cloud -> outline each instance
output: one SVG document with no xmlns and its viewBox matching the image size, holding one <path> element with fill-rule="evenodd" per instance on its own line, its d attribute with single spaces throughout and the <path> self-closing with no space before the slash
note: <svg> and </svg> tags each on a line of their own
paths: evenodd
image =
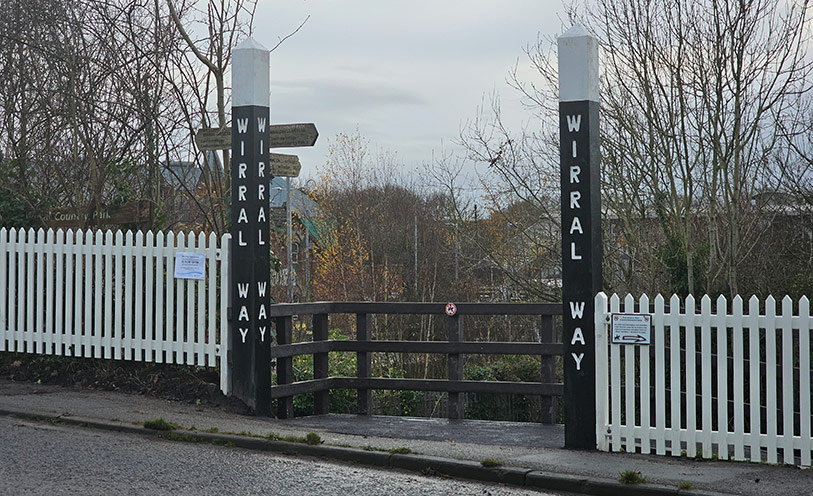
<svg viewBox="0 0 813 496">
<path fill-rule="evenodd" d="M 349 107 L 356 109 L 385 106 L 421 106 L 430 104 L 418 91 L 412 91 L 384 83 L 359 80 L 339 80 L 334 77 L 329 79 L 312 79 L 272 81 L 271 87 L 272 95 L 276 95 L 280 98 L 296 98 L 332 106 Z"/>
</svg>

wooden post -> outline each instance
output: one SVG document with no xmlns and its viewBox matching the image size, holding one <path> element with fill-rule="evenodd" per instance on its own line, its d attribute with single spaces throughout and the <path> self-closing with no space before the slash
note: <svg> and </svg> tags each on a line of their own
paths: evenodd
<svg viewBox="0 0 813 496">
<path fill-rule="evenodd" d="M 314 379 L 325 379 L 329 377 L 329 353 L 326 352 L 322 353 L 313 353 L 313 371 Z M 328 341 L 328 314 L 315 314 L 313 317 L 313 341 Z M 314 415 L 324 415 L 329 413 L 329 389 L 314 392 Z"/>
<path fill-rule="evenodd" d="M 565 444 L 567 448 L 596 449 L 596 408 L 594 298 L 601 288 L 602 275 L 601 266 L 602 259 L 600 213 L 598 41 L 581 27 L 575 26 L 558 38 L 560 137 L 562 255 L 563 339 L 565 347 L 564 368 Z"/>
<path fill-rule="evenodd" d="M 554 424 L 556 420 L 554 396 L 541 396 L 541 407 L 540 422 L 546 424 Z M 555 357 L 551 355 L 545 355 L 541 357 L 541 383 L 554 383 L 555 367 Z M 555 336 L 552 315 L 543 315 L 541 318 L 541 343 L 555 343 Z"/>
<path fill-rule="evenodd" d="M 277 336 L 277 345 L 283 345 L 292 344 L 292 316 L 275 317 L 275 321 Z M 293 384 L 293 357 L 281 357 L 277 359 L 277 385 Z M 277 417 L 281 419 L 294 418 L 293 403 L 293 397 L 291 396 L 277 398 Z"/>
<path fill-rule="evenodd" d="M 450 393 L 448 395 L 448 419 L 464 419 L 464 393 Z M 463 324 L 462 317 L 458 314 L 448 317 L 447 323 L 448 333 L 448 341 L 451 343 L 461 342 L 463 339 Z M 461 354 L 457 353 L 450 353 L 448 356 L 448 380 L 453 381 L 459 381 L 463 380 L 463 360 Z"/>
<path fill-rule="evenodd" d="M 271 397 L 270 348 L 271 340 L 269 312 L 270 298 L 269 209 L 269 104 L 270 100 L 269 67 L 269 51 L 250 37 L 233 50 L 232 101 L 231 225 L 232 235 L 230 255 L 231 285 L 231 340 L 232 394 L 242 400 L 258 415 L 271 415 Z"/>
<path fill-rule="evenodd" d="M 360 313 L 356 315 L 356 338 L 357 342 L 370 341 L 370 325 L 367 313 Z M 371 352 L 357 352 L 357 378 L 364 379 L 370 378 L 371 372 Z M 358 414 L 363 415 L 371 415 L 371 390 L 367 389 L 357 389 L 358 401 Z"/>
</svg>

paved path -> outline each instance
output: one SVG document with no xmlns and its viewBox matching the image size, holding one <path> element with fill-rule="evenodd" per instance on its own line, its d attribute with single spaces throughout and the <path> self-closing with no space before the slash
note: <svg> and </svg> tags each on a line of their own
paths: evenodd
<svg viewBox="0 0 813 496">
<path fill-rule="evenodd" d="M 286 420 L 241 416 L 221 409 L 120 393 L 66 388 L 0 380 L 0 412 L 8 416 L 27 417 L 39 416 L 72 424 L 153 435 L 157 432 L 144 429 L 140 423 L 161 417 L 186 428 L 195 428 L 189 434 L 211 441 L 224 440 L 245 448 L 327 457 L 361 463 L 503 482 L 553 490 L 578 490 L 588 494 L 677 494 L 680 482 L 689 483 L 692 489 L 679 494 L 709 493 L 763 496 L 805 496 L 813 494 L 813 471 L 790 467 L 745 463 L 680 459 L 650 455 L 574 451 L 562 448 L 562 432 L 560 427 L 501 422 L 457 421 L 335 415 Z M 317 432 L 325 443 L 319 446 L 262 440 L 252 436 L 304 436 L 309 432 Z M 650 483 L 637 486 L 622 486 L 617 483 L 618 474 L 627 470 L 640 471 Z M 499 460 L 504 466 L 499 469 L 486 469 L 479 463 L 488 458 Z M 413 454 L 390 454 L 388 450 L 400 449 Z M 237 436 L 223 433 L 242 433 Z"/>
</svg>

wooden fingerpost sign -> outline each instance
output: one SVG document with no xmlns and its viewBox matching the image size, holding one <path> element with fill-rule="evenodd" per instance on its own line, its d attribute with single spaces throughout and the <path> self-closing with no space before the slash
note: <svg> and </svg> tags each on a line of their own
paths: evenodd
<svg viewBox="0 0 813 496">
<path fill-rule="evenodd" d="M 270 94 L 269 71 L 269 51 L 251 37 L 233 49 L 232 88 L 231 231 L 230 267 L 231 317 L 230 339 L 231 393 L 246 403 L 256 415 L 269 416 L 271 412 L 271 382 L 270 359 L 271 332 L 269 315 L 270 298 L 269 223 L 268 217 L 269 199 L 269 114 Z"/>
<path fill-rule="evenodd" d="M 575 26 L 558 38 L 558 50 L 561 192 L 563 332 L 563 340 L 565 345 L 564 376 L 565 447 L 581 449 L 596 449 L 596 407 L 594 297 L 600 291 L 602 278 L 601 266 L 602 258 L 600 216 L 598 41 L 581 27 Z"/>
</svg>

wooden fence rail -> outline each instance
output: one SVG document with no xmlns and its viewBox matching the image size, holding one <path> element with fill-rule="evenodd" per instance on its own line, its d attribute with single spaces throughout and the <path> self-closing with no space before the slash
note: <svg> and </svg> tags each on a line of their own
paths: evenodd
<svg viewBox="0 0 813 496">
<path fill-rule="evenodd" d="M 555 419 L 552 397 L 563 395 L 563 384 L 554 382 L 554 357 L 562 355 L 564 349 L 562 343 L 554 343 L 554 316 L 561 315 L 561 304 L 514 304 L 462 303 L 457 305 L 457 314 L 446 318 L 447 341 L 407 341 L 373 340 L 370 334 L 370 315 L 378 314 L 444 315 L 444 303 L 396 303 L 324 302 L 314 303 L 272 305 L 271 314 L 277 330 L 277 346 L 272 346 L 271 355 L 277 362 L 277 385 L 272 386 L 272 398 L 277 399 L 277 415 L 281 418 L 293 417 L 293 395 L 314 393 L 314 414 L 329 414 L 329 390 L 334 389 L 356 389 L 358 393 L 358 414 L 371 414 L 371 390 L 408 390 L 446 392 L 449 396 L 448 416 L 452 419 L 463 419 L 463 393 L 524 394 L 542 396 L 542 422 L 553 423 Z M 470 381 L 463 378 L 463 356 L 468 354 L 537 355 L 541 357 L 541 382 Z M 542 342 L 473 342 L 464 340 L 463 318 L 467 315 L 529 315 L 541 317 Z M 371 377 L 371 354 L 377 352 L 446 354 L 448 363 L 447 379 L 400 379 Z M 328 340 L 329 314 L 356 314 L 356 340 Z M 328 366 L 329 352 L 356 352 L 357 377 L 329 377 Z M 292 343 L 292 320 L 294 316 L 313 316 L 312 342 Z M 314 380 L 293 382 L 293 356 L 313 355 Z"/>
</svg>

